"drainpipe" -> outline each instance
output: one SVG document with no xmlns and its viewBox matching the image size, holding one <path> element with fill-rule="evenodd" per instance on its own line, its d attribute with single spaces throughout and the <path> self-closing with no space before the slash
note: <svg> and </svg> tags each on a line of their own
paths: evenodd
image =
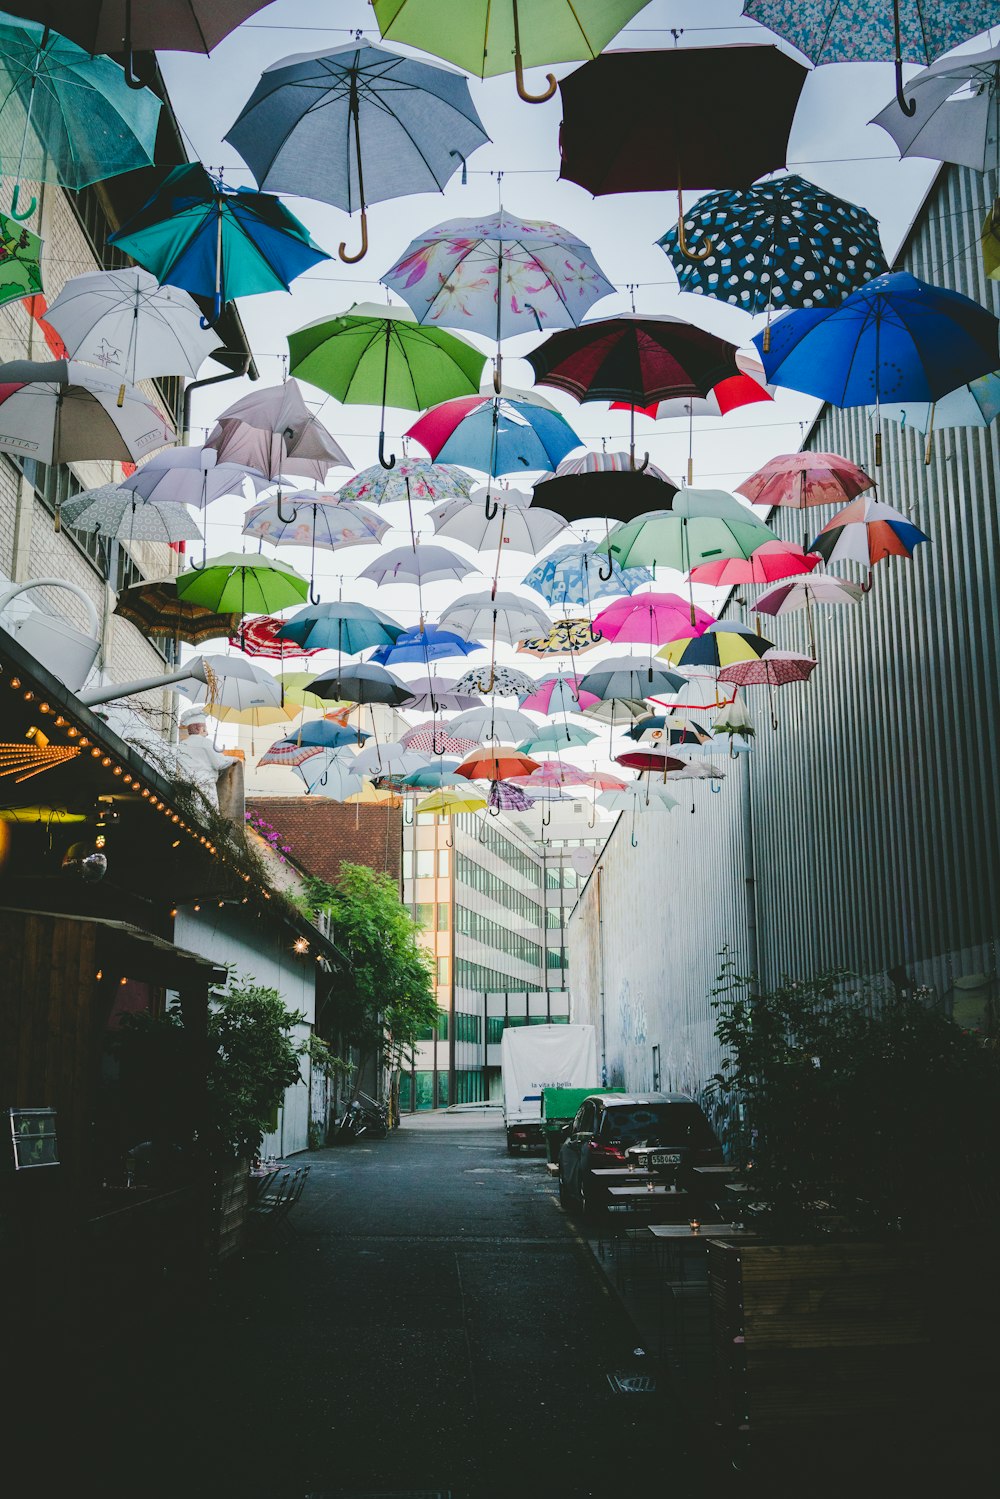
<svg viewBox="0 0 1000 1499">
<path fill-rule="evenodd" d="M 238 361 L 238 366 L 229 372 L 189 383 L 184 389 L 182 425 L 182 442 L 185 446 L 189 445 L 191 404 L 192 395 L 197 390 L 208 386 L 241 378 L 248 374 L 253 359 L 250 353 L 238 353 L 234 351 L 222 351 Z"/>
<path fill-rule="evenodd" d="M 742 810 L 745 902 L 747 938 L 747 954 L 751 984 L 750 993 L 753 999 L 759 992 L 759 962 L 756 872 L 754 838 L 750 754 L 742 754 Z"/>
<path fill-rule="evenodd" d="M 599 865 L 597 869 L 597 895 L 599 950 L 599 1011 L 601 1038 L 601 1079 L 602 1087 L 607 1087 L 608 1081 L 606 1051 L 605 967 L 602 885 L 603 868 Z"/>
</svg>

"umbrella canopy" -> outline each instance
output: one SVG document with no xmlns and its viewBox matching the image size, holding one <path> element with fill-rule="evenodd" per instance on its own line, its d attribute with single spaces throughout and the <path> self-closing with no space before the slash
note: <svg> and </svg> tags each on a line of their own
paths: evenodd
<svg viewBox="0 0 1000 1499">
<path fill-rule="evenodd" d="M 18 360 L 0 364 L 0 446 L 49 465 L 90 459 L 134 462 L 173 440 L 174 431 L 162 413 L 135 388 L 126 385 L 121 406 L 118 402 L 121 389 L 120 380 L 82 362 L 59 360 L 44 362 Z"/>
<path fill-rule="evenodd" d="M 307 489 L 283 493 L 280 498 L 260 502 L 247 511 L 242 534 L 266 540 L 275 545 L 295 545 L 334 550 L 353 546 L 378 544 L 391 528 L 375 511 L 363 506 L 340 501 L 339 496 Z M 286 517 L 286 509 L 292 512 Z"/>
<path fill-rule="evenodd" d="M 594 630 L 606 640 L 622 643 L 660 644 L 682 637 L 698 636 L 715 623 L 715 617 L 673 593 L 648 592 L 617 599 L 600 612 L 594 619 Z M 624 696 L 636 696 L 626 692 Z"/>
<path fill-rule="evenodd" d="M 591 607 L 592 600 L 629 592 L 652 581 L 652 573 L 646 568 L 623 569 L 612 559 L 610 578 L 601 576 L 601 568 L 606 565 L 603 557 L 595 557 L 596 542 L 574 542 L 555 549 L 535 565 L 522 581 L 542 595 L 548 605 Z"/>
<path fill-rule="evenodd" d="M 752 314 L 773 308 L 834 305 L 869 279 L 888 271 L 875 218 L 867 211 L 792 173 L 739 191 L 727 190 L 704 195 L 683 216 L 685 245 L 705 236 L 713 247 L 710 257 L 693 260 L 681 250 L 679 228 L 670 229 L 658 242 L 676 270 L 680 289 L 726 301 Z"/>
<path fill-rule="evenodd" d="M 460 541 L 479 551 L 495 550 L 499 559 L 504 551 L 526 553 L 534 557 L 565 529 L 566 523 L 562 516 L 540 507 L 528 509 L 506 503 L 504 491 L 498 491 L 490 513 L 482 504 L 461 499 L 449 500 L 429 513 L 437 535 Z"/>
<path fill-rule="evenodd" d="M 744 373 L 729 377 L 715 385 L 706 397 L 687 397 L 659 402 L 643 407 L 637 407 L 637 412 L 654 420 L 678 417 L 721 417 L 750 404 L 773 402 L 773 397 L 763 384 L 763 369 L 759 365 L 760 379 L 746 372 L 744 359 L 738 353 L 737 361 Z M 627 409 L 629 402 L 614 402 L 611 410 Z"/>
<path fill-rule="evenodd" d="M 557 712 L 567 713 L 580 711 L 598 700 L 594 695 L 581 689 L 579 676 L 559 674 L 545 678 L 537 684 L 531 684 L 528 694 L 522 697 L 521 704 L 522 709 L 543 713 L 550 716 Z"/>
<path fill-rule="evenodd" d="M 166 449 L 152 456 L 122 482 L 122 487 L 140 494 L 145 498 L 192 505 L 202 508 L 225 495 L 245 497 L 247 489 L 256 495 L 269 484 L 261 472 L 240 464 L 219 461 L 215 448 L 206 447 L 177 447 Z"/>
<path fill-rule="evenodd" d="M 797 453 L 780 455 L 770 460 L 737 488 L 735 492 L 762 506 L 793 506 L 801 509 L 822 504 L 842 504 L 874 486 L 874 480 L 855 464 L 837 454 L 804 450 Z"/>
<path fill-rule="evenodd" d="M 997 16 L 990 0 L 975 0 L 957 7 L 938 0 L 898 0 L 872 7 L 866 0 L 818 0 L 805 9 L 794 0 L 746 0 L 743 13 L 787 40 L 814 63 L 828 63 L 892 59 L 924 63 L 988 28 Z"/>
<path fill-rule="evenodd" d="M 762 334 L 755 337 L 769 381 L 827 400 L 834 406 L 845 407 L 897 400 L 935 400 L 964 383 L 997 368 L 998 322 L 987 310 L 962 294 L 930 285 L 903 271 L 875 278 L 834 308 L 797 309 L 778 320 L 770 330 L 770 350 L 763 350 Z"/>
<path fill-rule="evenodd" d="M 258 436 L 258 444 L 241 443 L 247 451 L 247 461 L 273 479 L 282 473 L 314 475 L 314 470 L 297 466 L 300 461 L 320 466 L 320 480 L 330 467 L 351 465 L 345 452 L 305 403 L 298 381 L 290 378 L 276 386 L 256 388 L 224 410 L 217 426 L 226 429 L 231 422 L 250 429 Z M 229 451 L 229 461 L 243 461 L 235 455 L 239 445 L 227 431 L 222 431 Z M 214 432 L 206 445 L 218 448 L 220 461 L 223 457 L 221 441 L 214 441 Z M 252 462 L 260 447 L 264 447 L 259 462 Z"/>
<path fill-rule="evenodd" d="M 127 39 L 125 51 L 176 50 L 207 53 L 240 24 L 265 6 L 269 0 L 143 0 L 139 5 L 127 0 L 14 0 L 13 12 L 52 27 L 90 53 L 121 52 L 123 39 Z"/>
<path fill-rule="evenodd" d="M 108 239 L 161 281 L 177 286 L 211 303 L 214 318 L 228 301 L 244 296 L 290 288 L 291 280 L 330 257 L 313 242 L 305 226 L 275 197 L 243 188 L 232 190 L 219 178 L 211 176 L 199 162 L 175 167 L 142 207 Z"/>
<path fill-rule="evenodd" d="M 281 659 L 297 655 L 306 656 L 315 654 L 324 647 L 303 647 L 278 635 L 286 623 L 283 619 L 269 616 L 261 616 L 241 624 L 238 635 L 230 635 L 230 643 L 237 646 L 248 656 L 260 656 L 273 659 Z"/>
<path fill-rule="evenodd" d="M 237 712 L 259 709 L 277 710 L 277 719 L 295 717 L 299 709 L 286 713 L 281 711 L 281 686 L 270 673 L 239 656 L 208 655 L 199 658 L 206 668 L 207 683 L 189 681 L 182 684 L 181 690 L 197 704 L 205 706 L 207 712 L 219 718 L 221 714 L 215 710 L 230 710 Z"/>
<path fill-rule="evenodd" d="M 558 331 L 526 356 L 539 384 L 551 386 L 581 401 L 623 401 L 645 404 L 678 396 L 706 395 L 719 381 L 740 372 L 735 360 L 736 346 L 687 322 L 667 316 L 649 316 L 633 314 L 588 323 L 579 328 Z"/>
<path fill-rule="evenodd" d="M 419 325 L 408 309 L 371 303 L 356 303 L 345 313 L 333 318 L 321 318 L 289 334 L 290 370 L 344 403 L 381 406 L 379 458 L 383 468 L 394 467 L 384 456 L 386 406 L 417 410 L 478 390 L 485 357 L 464 339 L 438 328 Z"/>
<path fill-rule="evenodd" d="M 454 816 L 470 814 L 483 810 L 487 805 L 486 799 L 469 788 L 461 789 L 454 790 L 442 789 L 418 802 L 414 808 L 415 814 Z"/>
<path fill-rule="evenodd" d="M 581 747 L 591 742 L 597 737 L 594 732 L 568 723 L 553 723 L 536 730 L 516 747 L 520 752 L 535 755 L 542 753 L 556 754 L 573 747 Z"/>
<path fill-rule="evenodd" d="M 821 575 L 812 577 L 783 582 L 759 595 L 752 607 L 754 611 L 772 615 L 791 613 L 816 603 L 847 604 L 859 604 L 865 595 L 862 587 L 847 580 L 831 576 Z"/>
<path fill-rule="evenodd" d="M 300 745 L 293 739 L 283 739 L 275 742 L 257 761 L 258 766 L 276 766 L 286 768 L 296 768 L 318 752 L 317 747 Z"/>
<path fill-rule="evenodd" d="M 516 650 L 542 659 L 553 656 L 581 654 L 599 645 L 599 639 L 594 635 L 590 618 L 577 619 L 572 618 L 557 621 L 540 635 L 525 635 L 517 642 Z"/>
<path fill-rule="evenodd" d="M 918 544 L 931 539 L 899 511 L 871 498 L 862 498 L 855 501 L 831 519 L 811 544 L 811 549 L 818 552 L 827 564 L 835 561 L 852 560 L 872 567 L 878 562 L 892 555 L 910 557 Z"/>
<path fill-rule="evenodd" d="M 138 380 L 159 375 L 197 375 L 200 366 L 219 344 L 219 336 L 212 330 L 201 329 L 199 308 L 183 290 L 159 283 L 149 272 L 136 267 L 78 275 L 68 280 L 44 316 L 60 335 L 70 357 L 92 363 L 134 384 Z"/>
<path fill-rule="evenodd" d="M 540 606 L 514 594 L 499 592 L 494 595 L 485 593 L 466 595 L 453 602 L 441 614 L 441 624 L 468 639 L 492 637 L 494 645 L 498 640 L 513 645 L 532 631 L 548 632 L 551 622 Z"/>
<path fill-rule="evenodd" d="M 901 426 L 909 426 L 928 436 L 934 428 L 969 427 L 987 427 L 1000 416 L 1000 371 L 995 371 L 960 386 L 933 403 L 910 402 L 881 406 L 880 413 L 881 418 L 899 421 Z"/>
<path fill-rule="evenodd" d="M 746 583 L 767 583 L 813 570 L 820 562 L 819 557 L 806 554 L 802 547 L 790 542 L 777 540 L 766 542 L 756 549 L 749 558 L 728 558 L 695 566 L 690 573 L 692 581 L 714 586 L 736 586 Z"/>
<path fill-rule="evenodd" d="M 427 676 L 415 679 L 408 684 L 411 692 L 411 700 L 407 704 L 408 711 L 455 712 L 481 706 L 481 699 L 479 695 L 468 690 L 459 691 L 456 680 Z"/>
<path fill-rule="evenodd" d="M 442 758 L 435 763 L 424 764 L 401 776 L 401 784 L 406 787 L 417 789 L 437 789 L 462 783 L 456 773 L 459 762 L 457 758 Z"/>
<path fill-rule="evenodd" d="M 605 701 L 601 700 L 583 710 L 585 716 L 599 722 L 609 724 L 613 730 L 616 724 L 620 727 L 634 724 L 649 714 L 648 705 L 641 698 L 625 699 L 612 696 Z"/>
<path fill-rule="evenodd" d="M 777 540 L 776 535 L 748 508 L 723 491 L 686 489 L 677 494 L 670 510 L 651 512 L 615 526 L 606 540 L 597 544 L 596 551 L 607 554 L 624 566 L 644 565 L 669 567 L 687 573 L 694 566 L 723 557 L 748 557 L 764 542 Z"/>
<path fill-rule="evenodd" d="M 324 700 L 318 697 L 310 690 L 314 677 L 314 673 L 303 671 L 285 671 L 277 674 L 276 678 L 281 686 L 283 701 L 288 704 L 294 704 L 299 706 L 326 710 L 327 704 Z"/>
<path fill-rule="evenodd" d="M 495 476 L 526 471 L 552 470 L 571 451 L 582 443 L 567 421 L 544 398 L 531 392 L 506 390 L 501 395 L 464 397 L 445 402 L 422 415 L 405 434 L 421 443 L 436 461 L 459 464 Z"/>
<path fill-rule="evenodd" d="M 447 726 L 441 726 L 434 720 L 415 726 L 402 735 L 400 742 L 404 747 L 435 755 L 464 755 L 479 748 L 478 741 L 451 733 Z"/>
<path fill-rule="evenodd" d="M 371 738 L 368 732 L 351 729 L 327 719 L 302 722 L 294 732 L 271 747 L 272 752 L 287 747 L 312 750 L 318 749 L 339 750 Z M 353 763 L 353 752 L 349 757 Z"/>
<path fill-rule="evenodd" d="M 646 696 L 677 693 L 686 686 L 686 679 L 665 667 L 652 662 L 646 663 L 632 656 L 626 655 L 607 659 L 582 676 L 580 685 L 582 690 L 592 694 L 604 702 L 614 699 L 618 702 L 635 702 L 641 704 Z M 644 715 L 649 712 L 643 705 L 640 712 Z M 585 711 L 596 716 L 592 707 Z"/>
<path fill-rule="evenodd" d="M 344 666 L 315 677 L 313 689 L 317 696 L 330 700 L 343 700 L 366 706 L 380 703 L 398 707 L 409 700 L 410 692 L 405 683 L 384 668 L 370 662 Z"/>
<path fill-rule="evenodd" d="M 396 584 L 423 586 L 438 581 L 461 581 L 478 568 L 445 548 L 417 542 L 382 553 L 357 576 L 383 585 Z"/>
<path fill-rule="evenodd" d="M 554 478 L 600 473 L 633 473 L 631 455 L 624 451 L 588 450 L 582 454 L 568 457 L 561 461 L 554 475 L 543 475 L 538 483 L 547 482 Z M 670 482 L 668 475 L 652 463 L 646 463 L 642 471 L 649 477 Z M 611 409 L 624 409 L 624 402 L 621 407 Z"/>
<path fill-rule="evenodd" d="M 354 764 L 358 772 L 375 777 L 387 777 L 400 778 L 428 765 L 427 756 L 397 742 L 380 743 L 376 741 L 357 755 Z"/>
<path fill-rule="evenodd" d="M 817 664 L 815 660 L 800 653 L 781 650 L 773 647 L 761 657 L 733 662 L 720 670 L 718 680 L 739 686 L 758 685 L 779 686 L 808 679 Z"/>
<path fill-rule="evenodd" d="M 656 795 L 652 786 L 636 786 L 627 786 L 622 790 L 614 790 L 601 793 L 597 799 L 598 804 L 610 812 L 642 815 L 648 812 L 664 813 L 670 810 L 678 804 L 674 798 Z"/>
<path fill-rule="evenodd" d="M 647 737 L 654 741 L 676 746 L 701 742 L 710 736 L 710 731 L 696 720 L 663 713 L 649 715 L 633 724 L 626 732 L 637 743 Z"/>
<path fill-rule="evenodd" d="M 348 256 L 344 244 L 339 251 L 343 260 L 360 260 L 367 250 L 367 205 L 415 193 L 442 191 L 460 164 L 489 139 L 474 106 L 464 76 L 376 46 L 362 37 L 332 50 L 288 57 L 268 67 L 226 137 L 249 165 L 259 186 L 326 202 L 351 213 L 361 210 L 362 246 L 359 254 Z"/>
<path fill-rule="evenodd" d="M 0 213 L 0 248 L 3 252 L 2 259 L 3 278 L 0 284 L 0 305 L 35 295 L 42 291 L 42 280 L 39 260 L 43 241 L 13 218 Z"/>
<path fill-rule="evenodd" d="M 128 620 L 147 636 L 165 636 L 192 644 L 200 644 L 208 640 L 231 635 L 238 626 L 241 616 L 237 613 L 218 613 L 191 600 L 178 598 L 174 576 L 156 580 L 146 580 L 122 589 L 118 594 L 114 613 Z"/>
<path fill-rule="evenodd" d="M 569 523 L 591 517 L 603 517 L 618 520 L 629 520 L 644 510 L 667 508 L 678 491 L 673 481 L 652 476 L 644 467 L 625 472 L 598 471 L 559 475 L 538 483 L 535 493 L 547 504 L 558 506 L 559 512 Z"/>
<path fill-rule="evenodd" d="M 341 499 L 378 505 L 399 501 L 425 500 L 435 502 L 456 498 L 468 498 L 474 482 L 470 475 L 453 465 L 437 464 L 400 455 L 391 471 L 378 464 L 359 472 L 339 487 L 338 494 Z"/>
<path fill-rule="evenodd" d="M 894 99 L 870 121 L 890 134 L 902 157 L 921 157 L 958 164 L 983 173 L 1000 169 L 1000 133 L 997 129 L 998 95 L 1000 91 L 1000 45 L 979 52 L 944 58 L 909 80 L 902 91 L 907 105 L 916 105 L 911 114 Z"/>
<path fill-rule="evenodd" d="M 713 623 L 699 638 L 671 641 L 659 651 L 658 655 L 685 669 L 700 667 L 725 667 L 735 662 L 755 659 L 763 655 L 774 644 L 751 630 L 728 621 Z"/>
<path fill-rule="evenodd" d="M 490 783 L 487 804 L 491 811 L 530 811 L 533 805 L 532 799 L 520 786 L 508 781 L 499 781 Z"/>
<path fill-rule="evenodd" d="M 463 657 L 483 648 L 479 643 L 470 641 L 436 624 L 426 623 L 402 631 L 393 643 L 383 645 L 373 652 L 371 659 L 386 667 L 416 662 L 428 665 L 432 661 L 453 657 Z"/>
<path fill-rule="evenodd" d="M 91 491 L 86 491 L 64 502 L 61 508 L 62 522 L 82 531 L 98 533 L 109 539 L 125 541 L 145 541 L 174 543 L 185 540 L 202 539 L 202 533 L 184 507 L 175 504 L 146 500 L 133 493 L 113 485 L 106 485 Z"/>
<path fill-rule="evenodd" d="M 457 735 L 466 735 L 480 742 L 486 738 L 515 740 L 523 738 L 535 731 L 536 726 L 527 715 L 517 710 L 506 709 L 492 705 L 485 705 L 468 710 L 451 719 L 448 725 L 449 731 Z"/>
<path fill-rule="evenodd" d="M 365 604 L 348 601 L 338 601 L 307 606 L 283 623 L 278 633 L 278 638 L 306 648 L 336 650 L 340 653 L 354 654 L 368 648 L 393 643 L 402 632 L 402 627 L 385 614 Z"/>
<path fill-rule="evenodd" d="M 578 324 L 595 301 L 614 293 L 591 251 L 582 241 L 552 222 L 520 219 L 502 210 L 485 218 L 450 220 L 419 236 L 380 281 L 403 297 L 421 323 L 434 322 L 447 327 L 458 327 L 495 339 L 497 346 L 497 387 L 500 381 L 500 342 L 505 338 L 547 327 L 561 328 Z"/>
<path fill-rule="evenodd" d="M 258 613 L 265 614 L 304 601 L 309 583 L 294 569 L 277 559 L 236 553 L 225 553 L 209 560 L 203 568 L 179 573 L 176 582 L 178 595 L 222 612 Z"/>
<path fill-rule="evenodd" d="M 309 793 L 316 793 L 341 802 L 362 794 L 365 787 L 365 780 L 354 770 L 353 759 L 341 758 L 341 751 L 330 751 L 321 749 L 314 751 L 294 767 L 305 783 Z"/>
<path fill-rule="evenodd" d="M 718 711 L 713 722 L 713 730 L 716 735 L 726 734 L 731 737 L 738 736 L 748 739 L 756 734 L 753 721 L 737 691 L 732 701 Z"/>
<path fill-rule="evenodd" d="M 153 164 L 161 101 L 148 88 L 129 88 L 122 68 L 106 56 L 93 56 L 63 35 L 50 29 L 47 15 L 42 25 L 4 15 L 0 20 L 0 91 L 5 102 L 16 96 L 23 107 L 23 129 L 16 158 L 9 163 L 17 180 L 11 203 L 12 217 L 26 217 L 35 210 L 35 201 L 18 213 L 21 178 L 31 182 L 56 182 L 76 191 L 98 181 Z"/>
<path fill-rule="evenodd" d="M 659 772 L 664 775 L 670 771 L 683 770 L 685 761 L 665 750 L 647 749 L 626 751 L 614 757 L 616 762 L 624 767 L 644 771 Z"/>
<path fill-rule="evenodd" d="M 526 93 L 523 67 L 596 57 L 642 7 L 641 0 L 560 0 L 541 6 L 510 0 L 495 0 L 484 6 L 470 6 L 462 0 L 445 5 L 439 0 L 374 0 L 375 14 L 383 37 L 412 44 L 483 78 L 515 70 L 519 95 L 528 102 L 540 102 L 555 94 L 555 80 L 548 74 L 548 91 L 539 97 Z"/>
<path fill-rule="evenodd" d="M 460 763 L 455 773 L 467 779 L 481 779 L 493 781 L 507 780 L 514 776 L 529 775 L 540 768 L 540 763 L 510 747 L 478 749 Z"/>
<path fill-rule="evenodd" d="M 522 697 L 533 690 L 535 685 L 533 679 L 523 672 L 510 666 L 494 666 L 491 679 L 491 671 L 482 664 L 472 668 L 463 675 L 455 685 L 455 692 L 485 693 L 490 692 L 495 696 Z"/>
</svg>

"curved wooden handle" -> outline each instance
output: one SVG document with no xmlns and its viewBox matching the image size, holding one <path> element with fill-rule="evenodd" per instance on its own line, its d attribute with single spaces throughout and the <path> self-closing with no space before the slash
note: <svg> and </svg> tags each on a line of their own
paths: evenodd
<svg viewBox="0 0 1000 1499">
<path fill-rule="evenodd" d="M 367 253 L 369 245 L 366 208 L 361 209 L 361 246 L 358 252 L 354 254 L 346 254 L 346 242 L 341 242 L 338 253 L 340 258 L 344 263 L 353 264 L 359 262 Z"/>
<path fill-rule="evenodd" d="M 547 87 L 545 91 L 536 95 L 527 91 L 525 84 L 521 54 L 518 51 L 515 55 L 515 79 L 518 96 L 524 101 L 535 104 L 545 102 L 553 97 L 557 89 L 557 81 L 554 75 L 546 74 Z"/>
</svg>

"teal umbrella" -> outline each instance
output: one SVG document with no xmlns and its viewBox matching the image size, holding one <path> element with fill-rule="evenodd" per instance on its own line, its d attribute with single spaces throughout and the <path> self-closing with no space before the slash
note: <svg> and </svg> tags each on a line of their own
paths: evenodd
<svg viewBox="0 0 1000 1499">
<path fill-rule="evenodd" d="M 48 27 L 0 14 L 0 155 L 5 167 L 16 152 L 16 172 L 10 212 L 15 219 L 27 219 L 37 206 L 35 198 L 23 213 L 18 209 L 20 181 L 55 182 L 75 191 L 106 178 L 152 165 L 161 102 L 149 89 L 128 87 L 123 69 L 106 56 L 93 56 Z"/>
</svg>

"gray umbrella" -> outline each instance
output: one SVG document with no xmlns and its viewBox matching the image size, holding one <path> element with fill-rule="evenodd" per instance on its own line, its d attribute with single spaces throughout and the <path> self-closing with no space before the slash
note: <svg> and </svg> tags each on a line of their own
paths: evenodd
<svg viewBox="0 0 1000 1499">
<path fill-rule="evenodd" d="M 651 661 L 647 663 L 634 656 L 623 656 L 606 659 L 581 677 L 578 690 L 592 693 L 604 700 L 640 700 L 654 693 L 673 694 L 687 686 L 687 679 L 674 672 Z"/>
<path fill-rule="evenodd" d="M 357 665 L 349 665 L 317 676 L 311 684 L 310 691 L 325 700 L 348 701 L 361 705 L 382 704 L 397 706 L 407 702 L 411 695 L 408 686 L 392 673 L 374 663 L 365 662 Z"/>
<path fill-rule="evenodd" d="M 870 121 L 886 131 L 896 143 L 902 157 L 921 157 L 963 165 L 982 173 L 1000 168 L 1000 133 L 997 114 L 1000 89 L 1000 45 L 981 52 L 945 58 L 916 75 L 905 85 L 904 96 L 917 107 L 912 115 L 903 112 L 895 98 Z"/>
<path fill-rule="evenodd" d="M 238 421 L 270 436 L 275 444 L 283 444 L 288 457 L 318 460 L 326 459 L 328 467 L 352 467 L 351 462 L 344 451 L 306 404 L 297 380 L 287 379 L 280 385 L 253 390 L 222 412 L 219 421 Z"/>
<path fill-rule="evenodd" d="M 74 497 L 62 504 L 63 523 L 78 530 L 98 533 L 106 538 L 124 541 L 149 541 L 173 543 L 184 540 L 202 539 L 202 533 L 185 508 L 175 503 L 146 500 L 129 490 L 110 484 Z"/>
<path fill-rule="evenodd" d="M 413 680 L 408 684 L 412 698 L 407 704 L 407 711 L 432 712 L 442 712 L 461 711 L 479 706 L 481 702 L 478 692 L 473 696 L 471 690 L 459 690 L 459 686 L 454 679 L 425 676 Z"/>
<path fill-rule="evenodd" d="M 177 447 L 165 449 L 145 462 L 121 486 L 138 493 L 145 499 L 168 501 L 202 507 L 226 495 L 245 496 L 245 482 L 250 482 L 255 496 L 269 486 L 269 480 L 259 471 L 244 464 L 219 461 L 217 451 L 208 447 Z"/>
</svg>

